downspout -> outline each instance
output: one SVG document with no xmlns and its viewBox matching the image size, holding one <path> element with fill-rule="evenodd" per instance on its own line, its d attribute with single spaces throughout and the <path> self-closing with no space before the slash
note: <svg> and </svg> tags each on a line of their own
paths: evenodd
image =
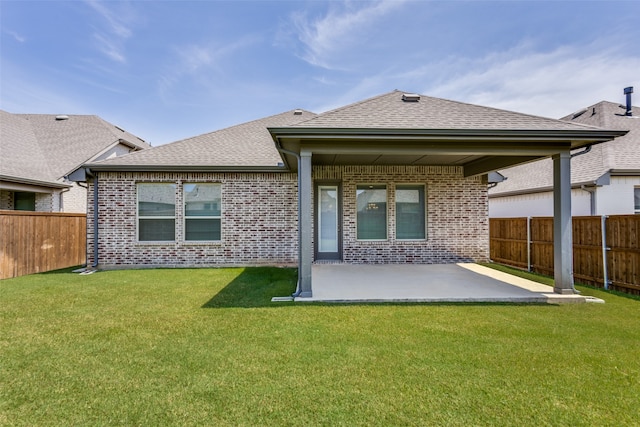
<svg viewBox="0 0 640 427">
<path fill-rule="evenodd" d="M 302 244 L 301 215 L 301 178 L 300 174 L 301 162 L 301 158 L 299 154 L 295 152 L 288 150 L 282 148 L 277 146 L 277 150 L 281 153 L 288 154 L 296 157 L 297 161 L 298 169 L 297 175 L 298 183 L 298 279 L 297 283 L 296 290 L 292 295 L 293 299 L 297 297 L 302 293 L 301 284 L 301 278 L 302 270 L 301 266 L 302 254 Z"/>
<path fill-rule="evenodd" d="M 582 190 L 587 192 L 590 193 L 590 215 L 592 216 L 596 215 L 596 188 L 591 186 L 582 185 L 581 188 Z"/>
<path fill-rule="evenodd" d="M 93 242 L 93 248 L 94 260 L 91 266 L 93 268 L 97 268 L 98 264 L 98 244 L 99 240 L 98 221 L 98 176 L 93 174 L 90 169 L 86 169 L 87 175 L 93 178 L 93 229 L 94 233 Z"/>
<path fill-rule="evenodd" d="M 59 196 L 59 210 L 60 212 L 64 212 L 63 198 L 63 194 L 70 191 L 72 189 L 70 188 L 65 188 L 61 190 L 58 196 Z"/>
</svg>

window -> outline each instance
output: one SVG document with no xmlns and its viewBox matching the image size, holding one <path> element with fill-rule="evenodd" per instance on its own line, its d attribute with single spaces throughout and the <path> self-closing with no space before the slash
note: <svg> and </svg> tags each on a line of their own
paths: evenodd
<svg viewBox="0 0 640 427">
<path fill-rule="evenodd" d="M 357 239 L 364 240 L 385 240 L 387 237 L 387 191 L 385 185 L 358 185 L 356 194 L 357 198 Z"/>
<path fill-rule="evenodd" d="M 213 184 L 193 183 L 184 185 L 184 195 L 185 241 L 217 241 L 221 240 L 221 188 L 220 184 Z"/>
<path fill-rule="evenodd" d="M 634 210 L 636 214 L 640 214 L 640 187 L 636 187 L 635 189 L 634 187 Z"/>
<path fill-rule="evenodd" d="M 35 193 L 27 192 L 14 192 L 14 210 L 31 211 L 36 211 L 35 200 Z"/>
<path fill-rule="evenodd" d="M 401 239 L 414 240 L 425 239 L 425 187 L 422 185 L 398 185 L 396 188 L 396 238 Z"/>
<path fill-rule="evenodd" d="M 167 183 L 141 183 L 137 185 L 138 195 L 138 241 L 175 241 L 175 184 Z"/>
</svg>

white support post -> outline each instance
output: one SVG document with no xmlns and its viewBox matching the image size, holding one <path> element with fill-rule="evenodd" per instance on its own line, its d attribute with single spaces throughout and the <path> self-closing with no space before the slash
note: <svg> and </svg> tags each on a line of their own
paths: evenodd
<svg viewBox="0 0 640 427">
<path fill-rule="evenodd" d="M 561 294 L 571 294 L 575 293 L 573 278 L 573 250 L 571 204 L 571 188 L 570 153 L 568 150 L 553 156 L 554 190 L 554 292 Z"/>
</svg>

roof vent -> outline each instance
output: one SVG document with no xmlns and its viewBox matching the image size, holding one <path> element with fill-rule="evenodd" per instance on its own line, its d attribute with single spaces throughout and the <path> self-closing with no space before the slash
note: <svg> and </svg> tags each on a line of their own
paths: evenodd
<svg viewBox="0 0 640 427">
<path fill-rule="evenodd" d="M 579 117 L 585 113 L 586 111 L 587 113 L 587 109 L 583 109 L 574 113 L 572 119 L 575 119 Z"/>
<path fill-rule="evenodd" d="M 625 115 L 628 116 L 632 116 L 632 104 L 631 95 L 633 92 L 633 87 L 628 87 L 623 89 L 623 91 L 626 96 L 626 111 Z"/>
<path fill-rule="evenodd" d="M 419 94 L 409 93 L 404 93 L 402 96 L 402 100 L 405 102 L 417 102 L 420 100 L 420 96 Z"/>
<path fill-rule="evenodd" d="M 70 119 L 68 115 L 57 115 L 55 118 L 56 121 L 61 121 Z"/>
<path fill-rule="evenodd" d="M 303 111 L 301 109 L 297 109 L 293 111 L 294 115 L 302 115 Z"/>
</svg>

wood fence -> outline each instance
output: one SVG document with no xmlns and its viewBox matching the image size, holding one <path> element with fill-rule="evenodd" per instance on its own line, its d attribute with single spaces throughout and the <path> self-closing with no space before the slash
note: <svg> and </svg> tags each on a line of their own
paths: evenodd
<svg viewBox="0 0 640 427">
<path fill-rule="evenodd" d="M 573 256 L 575 281 L 609 289 L 640 295 L 640 215 L 573 217 Z M 553 244 L 553 217 L 534 217 L 532 218 L 490 218 L 490 256 L 493 261 L 539 273 L 553 276 L 554 267 Z"/>
<path fill-rule="evenodd" d="M 16 211 L 0 211 L 0 279 L 16 277 L 29 274 L 49 271 L 72 266 L 80 265 L 86 263 L 86 215 L 81 214 Z"/>
</svg>

